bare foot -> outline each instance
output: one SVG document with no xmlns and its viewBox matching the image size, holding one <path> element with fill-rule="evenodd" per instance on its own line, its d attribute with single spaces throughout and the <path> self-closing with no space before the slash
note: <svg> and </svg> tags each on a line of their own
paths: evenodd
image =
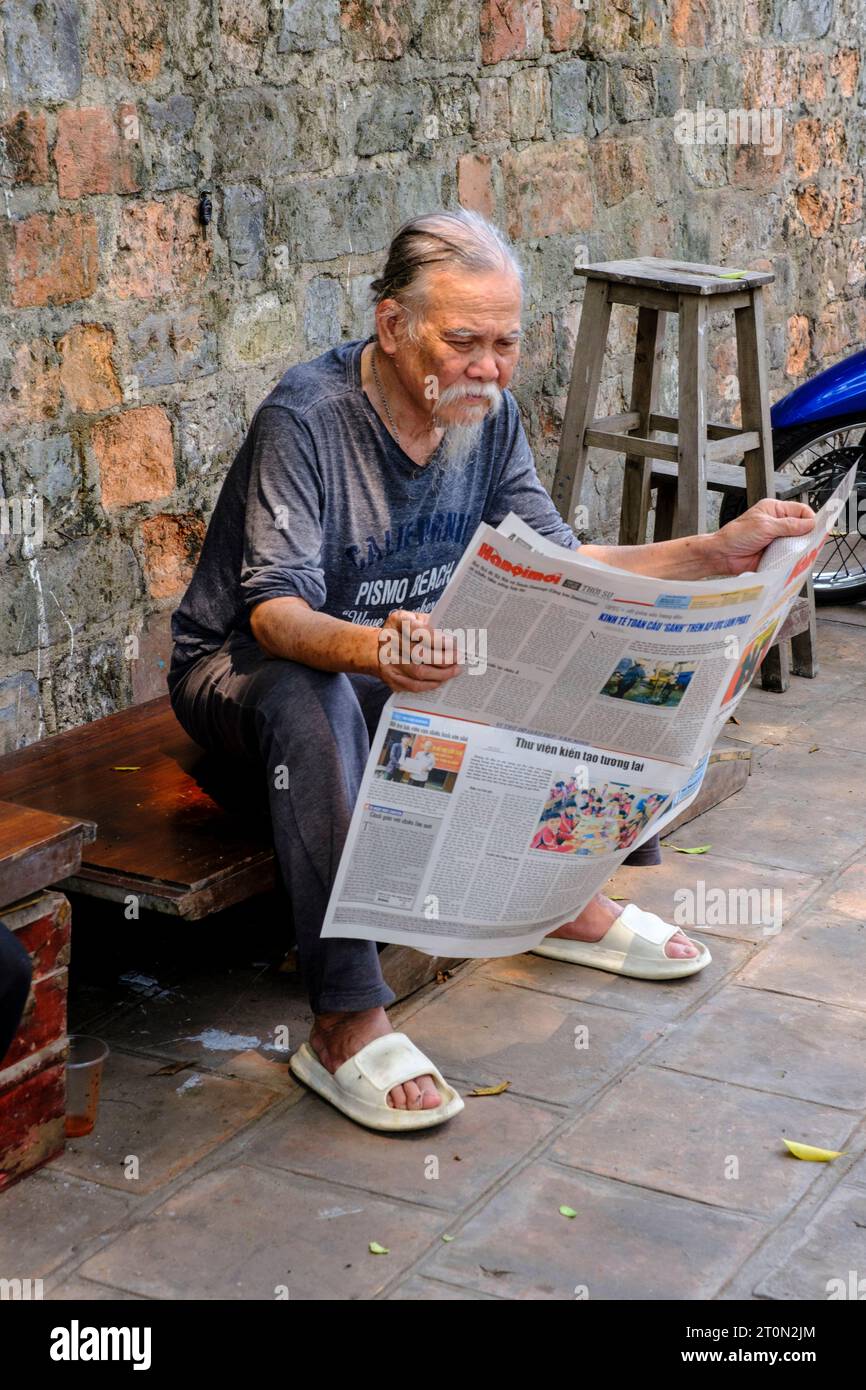
<svg viewBox="0 0 866 1390">
<path fill-rule="evenodd" d="M 364 1046 L 380 1036 L 384 1036 L 394 1031 L 382 1007 L 356 1012 L 325 1013 L 316 1016 L 309 1041 L 320 1062 L 332 1074 Z M 389 1093 L 388 1102 L 391 1108 L 413 1110 L 433 1109 L 442 1102 L 431 1075 L 424 1075 L 395 1086 Z"/>
<path fill-rule="evenodd" d="M 550 936 L 589 942 L 595 942 L 601 939 L 622 911 L 622 906 L 601 894 L 596 894 L 584 910 L 572 921 L 551 932 Z M 699 954 L 698 948 L 681 932 L 677 932 L 665 945 L 665 955 L 672 959 L 693 958 Z"/>
</svg>

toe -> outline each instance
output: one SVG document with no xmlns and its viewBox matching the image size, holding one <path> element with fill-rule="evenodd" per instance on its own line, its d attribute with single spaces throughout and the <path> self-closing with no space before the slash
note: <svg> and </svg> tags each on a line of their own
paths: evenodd
<svg viewBox="0 0 866 1390">
<path fill-rule="evenodd" d="M 421 1089 L 421 1104 L 420 1108 L 427 1109 L 431 1109 L 441 1104 L 441 1098 L 432 1076 L 427 1075 L 418 1079 L 419 1085 Z"/>
<path fill-rule="evenodd" d="M 441 1098 L 432 1077 L 428 1075 L 416 1078 L 394 1087 L 389 1093 L 388 1102 L 392 1108 L 411 1110 L 415 1111 L 434 1108 L 441 1103 Z"/>
<path fill-rule="evenodd" d="M 406 1100 L 406 1108 L 414 1111 L 422 1108 L 422 1093 L 420 1087 L 415 1080 L 410 1080 L 403 1083 L 403 1089 Z"/>
<path fill-rule="evenodd" d="M 396 1085 L 389 1093 L 389 1103 L 393 1108 L 400 1109 L 407 1109 L 404 1087 L 401 1085 Z"/>
<path fill-rule="evenodd" d="M 677 932 L 666 945 L 666 953 L 669 958 L 679 959 L 686 958 L 693 958 L 699 954 L 698 947 L 681 932 Z"/>
</svg>

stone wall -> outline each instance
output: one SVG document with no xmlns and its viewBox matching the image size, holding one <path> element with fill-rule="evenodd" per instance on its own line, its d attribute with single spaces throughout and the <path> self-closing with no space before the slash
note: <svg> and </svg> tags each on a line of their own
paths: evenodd
<svg viewBox="0 0 866 1390">
<path fill-rule="evenodd" d="M 5 204 L 0 243 L 8 302 L 1 333 L 0 748 L 13 747 L 163 691 L 169 615 L 188 578 L 218 489 L 254 407 L 286 367 L 369 328 L 367 288 L 393 231 L 409 214 L 462 201 L 497 219 L 517 242 L 529 279 L 524 355 L 515 386 L 542 475 L 549 480 L 555 459 L 582 288 L 575 261 L 651 253 L 774 270 L 768 333 L 774 397 L 864 340 L 866 251 L 862 214 L 864 0 L 341 0 L 8 0 L 1 8 L 5 48 L 0 147 Z M 781 140 L 709 143 L 713 115 L 760 110 L 780 121 Z M 731 325 L 720 323 L 711 342 L 718 411 L 736 418 L 737 392 Z M 621 409 L 633 323 L 617 312 L 603 386 L 604 408 Z M 593 473 L 587 495 L 593 535 L 608 535 L 618 503 L 618 465 L 610 461 Z M 684 144 L 681 112 L 704 113 Z M 214 209 L 209 225 L 199 215 L 204 192 Z"/>
</svg>

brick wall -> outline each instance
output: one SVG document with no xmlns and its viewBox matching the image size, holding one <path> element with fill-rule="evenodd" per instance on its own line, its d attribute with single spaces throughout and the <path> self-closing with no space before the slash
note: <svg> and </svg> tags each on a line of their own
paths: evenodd
<svg viewBox="0 0 866 1390">
<path fill-rule="evenodd" d="M 191 571 L 213 500 L 252 410 L 286 366 L 368 329 L 367 288 L 395 226 L 412 213 L 462 201 L 498 219 L 519 245 L 529 276 L 524 357 L 516 387 L 542 475 L 551 478 L 583 285 L 574 260 L 651 253 L 774 269 L 768 333 L 774 396 L 863 341 L 866 246 L 862 216 L 864 0 L 515 0 L 43 0 L 2 5 L 6 71 L 0 99 L 0 168 L 5 186 L 0 245 L 10 309 L 2 330 L 0 491 L 6 503 L 32 494 L 43 501 L 43 541 L 26 534 L 32 512 L 0 540 L 0 750 L 163 692 L 169 613 Z M 677 140 L 679 112 L 779 112 L 782 146 Z M 625 311 L 614 318 L 614 346 L 603 380 L 603 407 L 620 410 L 632 323 Z M 730 324 L 712 336 L 719 411 L 735 419 L 737 396 Z M 618 467 L 609 461 L 589 482 L 592 530 L 603 537 L 618 501 Z M 202 227 L 198 200 L 208 190 L 214 219 Z"/>
</svg>

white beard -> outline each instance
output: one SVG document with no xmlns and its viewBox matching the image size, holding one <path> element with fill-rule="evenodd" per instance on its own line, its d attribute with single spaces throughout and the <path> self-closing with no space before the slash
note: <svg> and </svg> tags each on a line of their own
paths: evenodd
<svg viewBox="0 0 866 1390">
<path fill-rule="evenodd" d="M 444 466 L 450 469 L 459 469 L 464 466 L 477 446 L 487 418 L 498 413 L 503 401 L 503 392 L 491 383 L 480 385 L 473 394 L 485 394 L 491 403 L 482 415 L 466 423 L 443 423 L 444 434 L 438 450 Z M 449 387 L 441 395 L 438 405 L 446 405 L 460 399 L 469 393 L 465 387 Z"/>
</svg>

